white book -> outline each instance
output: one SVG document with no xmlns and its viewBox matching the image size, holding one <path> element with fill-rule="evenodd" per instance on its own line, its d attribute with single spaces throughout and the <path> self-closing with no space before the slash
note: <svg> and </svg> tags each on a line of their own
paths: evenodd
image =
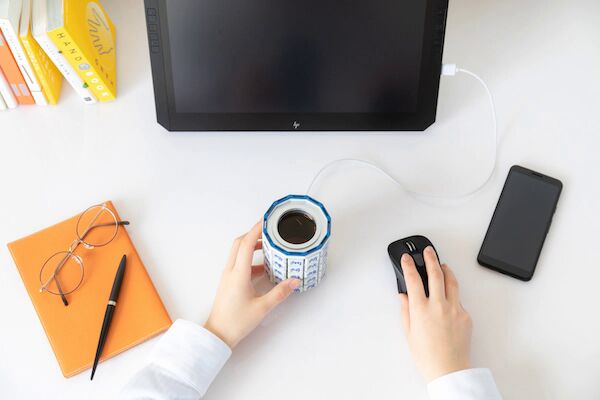
<svg viewBox="0 0 600 400">
<path fill-rule="evenodd" d="M 7 106 L 1 93 L 0 96 L 0 111 L 6 110 L 7 108 Z"/>
<path fill-rule="evenodd" d="M 13 93 L 9 84 L 1 70 L 0 71 L 0 93 L 6 106 L 11 109 L 16 108 L 18 104 L 16 98 Z"/>
<path fill-rule="evenodd" d="M 31 27 L 33 36 L 40 46 L 45 52 L 82 100 L 87 104 L 92 104 L 97 102 L 95 97 L 56 46 L 47 35 L 47 4 L 46 0 L 33 0 L 32 7 L 32 18 Z"/>
<path fill-rule="evenodd" d="M 36 103 L 40 105 L 47 105 L 47 101 L 35 74 L 33 68 L 19 39 L 19 31 L 20 19 L 22 11 L 22 0 L 0 0 L 0 28 L 11 51 L 15 60 L 16 61 Z"/>
</svg>

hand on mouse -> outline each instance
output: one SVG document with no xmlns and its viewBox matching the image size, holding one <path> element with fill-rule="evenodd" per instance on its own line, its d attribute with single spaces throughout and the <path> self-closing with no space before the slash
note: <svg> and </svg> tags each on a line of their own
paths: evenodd
<svg viewBox="0 0 600 400">
<path fill-rule="evenodd" d="M 401 264 L 406 283 L 408 294 L 400 294 L 401 300 L 401 311 L 405 333 L 412 353 L 419 370 L 427 382 L 452 372 L 470 368 L 470 347 L 472 324 L 470 317 L 460 303 L 458 283 L 454 274 L 446 264 L 440 266 L 434 249 L 430 246 L 425 249 L 423 254 L 428 275 L 429 293 L 429 299 L 425 295 L 424 288 L 421 278 L 416 269 L 414 261 L 410 255 L 404 254 L 401 260 Z"/>
<path fill-rule="evenodd" d="M 247 234 L 240 236 L 234 241 L 229 257 L 222 275 L 221 280 L 210 315 L 204 326 L 220 338 L 232 349 L 257 326 L 272 309 L 285 300 L 300 283 L 298 279 L 288 279 L 281 282 L 264 295 L 259 296 L 256 292 L 251 279 L 255 276 L 264 273 L 264 265 L 252 266 L 253 253 L 263 247 L 260 240 L 262 223 L 258 222 Z"/>
</svg>

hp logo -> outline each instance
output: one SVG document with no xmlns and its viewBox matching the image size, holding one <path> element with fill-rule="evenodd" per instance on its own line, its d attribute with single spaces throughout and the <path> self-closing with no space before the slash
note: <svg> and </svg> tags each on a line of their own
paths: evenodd
<svg viewBox="0 0 600 400">
<path fill-rule="evenodd" d="M 294 121 L 293 123 L 293 127 L 296 131 L 300 126 L 300 123 L 296 121 Z"/>
</svg>

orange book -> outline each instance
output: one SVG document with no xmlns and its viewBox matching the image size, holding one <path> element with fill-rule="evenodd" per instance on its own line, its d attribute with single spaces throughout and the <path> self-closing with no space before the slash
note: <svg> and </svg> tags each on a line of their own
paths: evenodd
<svg viewBox="0 0 600 400">
<path fill-rule="evenodd" d="M 95 354 L 107 303 L 120 259 L 124 253 L 127 257 L 126 269 L 118 302 L 100 361 L 110 358 L 168 329 L 172 322 L 124 226 L 120 227 L 114 240 L 104 247 L 88 249 L 81 245 L 74 252 L 83 259 L 85 270 L 84 280 L 79 288 L 67 296 L 70 305 L 64 306 L 59 296 L 40 291 L 40 269 L 47 258 L 57 252 L 66 250 L 75 238 L 78 215 L 53 226 L 8 244 L 9 249 L 57 359 L 64 376 L 70 377 L 91 367 Z M 106 206 L 118 215 L 112 203 L 107 201 Z"/>
<path fill-rule="evenodd" d="M 7 44 L 1 30 L 0 32 L 0 67 L 6 78 L 18 103 L 23 105 L 28 104 L 35 104 L 35 101 L 31 94 L 18 66 L 12 55 L 12 53 Z"/>
</svg>

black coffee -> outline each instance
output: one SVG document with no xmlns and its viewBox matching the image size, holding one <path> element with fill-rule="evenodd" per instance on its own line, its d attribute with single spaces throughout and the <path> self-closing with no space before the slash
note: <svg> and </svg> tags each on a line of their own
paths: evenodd
<svg viewBox="0 0 600 400">
<path fill-rule="evenodd" d="M 293 244 L 302 244 L 307 242 L 314 237 L 316 230 L 316 224 L 312 217 L 302 211 L 292 210 L 284 214 L 280 219 L 277 227 L 279 234 L 284 241 Z"/>
</svg>

